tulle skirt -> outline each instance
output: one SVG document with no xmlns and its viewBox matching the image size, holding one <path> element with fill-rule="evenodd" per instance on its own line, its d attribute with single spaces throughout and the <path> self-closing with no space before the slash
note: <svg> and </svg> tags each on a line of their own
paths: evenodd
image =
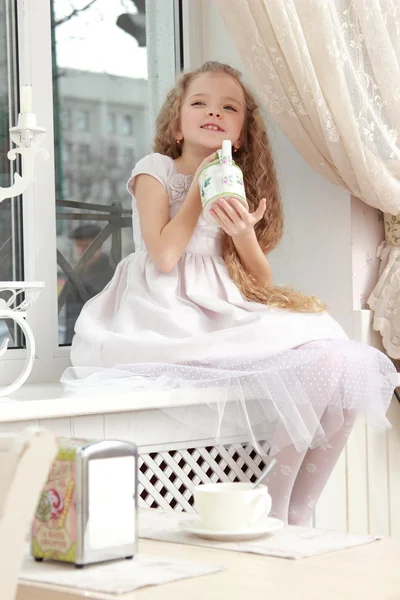
<svg viewBox="0 0 400 600">
<path fill-rule="evenodd" d="M 341 339 L 312 341 L 262 360 L 239 363 L 229 360 L 184 364 L 156 363 L 152 362 L 116 365 L 110 368 L 70 367 L 64 374 L 61 381 L 66 389 L 73 394 L 77 390 L 95 394 L 161 391 L 170 393 L 168 408 L 161 409 L 187 429 L 187 440 L 205 435 L 217 443 L 233 435 L 242 436 L 252 443 L 259 452 L 274 455 L 287 445 L 293 445 L 300 451 L 325 444 L 343 425 L 346 411 L 354 411 L 375 428 L 382 429 L 391 427 L 386 415 L 395 387 L 399 384 L 398 375 L 391 361 L 377 349 L 358 342 Z M 176 393 L 187 394 L 188 402 L 173 404 Z"/>
</svg>

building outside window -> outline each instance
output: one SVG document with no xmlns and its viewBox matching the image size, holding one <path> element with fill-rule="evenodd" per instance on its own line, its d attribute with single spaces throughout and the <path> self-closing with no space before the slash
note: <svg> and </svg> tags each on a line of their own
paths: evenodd
<svg viewBox="0 0 400 600">
<path fill-rule="evenodd" d="M 125 165 L 130 166 L 133 168 L 135 161 L 135 152 L 133 148 L 129 147 L 125 147 L 123 150 L 123 160 Z"/>
<path fill-rule="evenodd" d="M 90 114 L 88 110 L 80 110 L 76 112 L 76 118 L 75 122 L 77 131 L 89 131 L 90 125 Z"/>
<path fill-rule="evenodd" d="M 91 152 L 90 145 L 88 144 L 79 144 L 78 149 L 78 161 L 80 166 L 82 167 L 86 164 L 90 163 L 91 156 Z"/>
<path fill-rule="evenodd" d="M 61 112 L 61 116 L 62 128 L 66 131 L 68 131 L 72 129 L 72 109 L 68 107 L 64 107 Z"/>
<path fill-rule="evenodd" d="M 65 177 L 64 182 L 64 193 L 65 197 L 67 200 L 71 200 L 73 195 L 73 182 L 71 178 L 72 177 Z"/>
<path fill-rule="evenodd" d="M 107 160 L 108 166 L 112 167 L 117 166 L 118 154 L 118 149 L 116 146 L 112 145 L 113 146 L 109 146 L 107 154 Z"/>
<path fill-rule="evenodd" d="M 73 146 L 71 143 L 67 142 L 63 144 L 63 160 L 65 163 L 69 163 L 73 161 Z"/>
<path fill-rule="evenodd" d="M 123 135 L 129 137 L 133 135 L 133 117 L 129 115 L 124 115 L 122 123 L 122 127 Z"/>
<path fill-rule="evenodd" d="M 109 135 L 113 135 L 116 133 L 117 127 L 117 121 L 116 114 L 114 113 L 108 113 L 107 116 L 107 132 Z"/>
</svg>

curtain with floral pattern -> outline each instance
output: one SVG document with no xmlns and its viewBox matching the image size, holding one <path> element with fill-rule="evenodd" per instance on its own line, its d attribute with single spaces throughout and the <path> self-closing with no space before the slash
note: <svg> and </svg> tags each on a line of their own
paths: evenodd
<svg viewBox="0 0 400 600">
<path fill-rule="evenodd" d="M 375 312 L 374 327 L 382 332 L 386 349 L 391 356 L 400 358 L 400 238 L 389 233 L 399 219 L 400 209 L 400 0 L 215 0 L 230 35 L 239 51 L 261 103 L 312 167 L 332 182 L 345 188 L 368 204 L 385 212 L 387 238 L 379 250 L 382 260 L 381 278 L 368 302 Z"/>
</svg>

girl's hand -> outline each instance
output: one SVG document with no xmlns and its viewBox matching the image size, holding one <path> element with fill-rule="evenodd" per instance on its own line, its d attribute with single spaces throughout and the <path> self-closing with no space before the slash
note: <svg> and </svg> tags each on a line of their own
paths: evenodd
<svg viewBox="0 0 400 600">
<path fill-rule="evenodd" d="M 197 169 L 194 175 L 189 191 L 197 197 L 198 201 L 199 211 L 201 211 L 201 199 L 198 180 L 199 175 L 203 168 L 215 160 L 216 153 L 215 151 L 205 158 L 201 163 Z"/>
<path fill-rule="evenodd" d="M 205 158 L 201 163 L 197 169 L 194 176 L 194 180 L 197 184 L 198 177 L 203 168 L 212 162 L 216 159 L 216 153 L 214 150 L 214 152 Z"/>
<path fill-rule="evenodd" d="M 239 200 L 232 198 L 220 199 L 214 203 L 210 213 L 214 218 L 219 226 L 231 237 L 242 236 L 252 231 L 256 223 L 260 221 L 264 214 L 266 209 L 266 198 L 262 199 L 256 211 L 251 213 L 245 208 Z"/>
<path fill-rule="evenodd" d="M 190 187 L 191 190 L 195 190 L 195 192 L 198 196 L 198 197 L 200 201 L 200 192 L 198 182 L 198 178 L 200 173 L 204 167 L 214 161 L 216 156 L 216 152 L 214 150 L 214 152 L 204 159 L 199 166 L 196 171 L 194 175 L 193 180 Z"/>
</svg>

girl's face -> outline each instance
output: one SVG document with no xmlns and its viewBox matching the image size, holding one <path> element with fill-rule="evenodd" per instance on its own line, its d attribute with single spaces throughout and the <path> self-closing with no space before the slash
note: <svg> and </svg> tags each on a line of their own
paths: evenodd
<svg viewBox="0 0 400 600">
<path fill-rule="evenodd" d="M 238 81 L 231 76 L 223 73 L 205 73 L 198 76 L 191 81 L 185 95 L 182 107 L 180 129 L 177 133 L 177 139 L 184 140 L 185 145 L 203 149 L 209 153 L 220 148 L 223 140 L 229 139 L 237 149 L 241 144 L 241 133 L 243 128 L 245 111 L 245 100 L 242 88 Z"/>
</svg>

